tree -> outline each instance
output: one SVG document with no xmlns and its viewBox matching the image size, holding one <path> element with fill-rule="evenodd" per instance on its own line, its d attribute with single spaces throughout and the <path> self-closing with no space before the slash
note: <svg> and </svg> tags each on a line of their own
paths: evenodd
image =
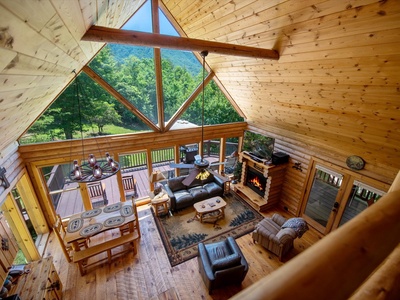
<svg viewBox="0 0 400 300">
<path fill-rule="evenodd" d="M 118 114 L 114 108 L 114 104 L 111 104 L 105 101 L 98 101 L 93 103 L 96 105 L 93 105 L 92 110 L 93 115 L 91 118 L 91 122 L 97 125 L 99 135 L 103 133 L 103 129 L 105 125 L 110 124 L 119 124 L 121 121 L 121 116 L 119 115 Z"/>
</svg>

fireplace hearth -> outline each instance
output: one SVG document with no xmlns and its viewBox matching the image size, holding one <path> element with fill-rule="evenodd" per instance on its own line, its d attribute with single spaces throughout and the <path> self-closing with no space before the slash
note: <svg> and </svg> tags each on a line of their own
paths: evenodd
<svg viewBox="0 0 400 300">
<path fill-rule="evenodd" d="M 255 192 L 262 197 L 264 197 L 267 180 L 262 173 L 250 167 L 247 167 L 246 185 Z"/>
</svg>

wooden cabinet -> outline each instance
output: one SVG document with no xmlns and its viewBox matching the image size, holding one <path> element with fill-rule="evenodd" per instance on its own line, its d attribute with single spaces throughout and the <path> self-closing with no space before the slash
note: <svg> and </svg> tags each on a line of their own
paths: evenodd
<svg viewBox="0 0 400 300">
<path fill-rule="evenodd" d="M 18 294 L 21 299 L 50 300 L 57 300 L 62 299 L 62 285 L 57 272 L 54 266 L 52 257 L 47 257 L 29 264 L 25 267 L 25 271 L 30 270 L 29 272 L 22 275 L 18 280 L 18 284 L 14 286 L 9 293 L 9 295 Z"/>
</svg>

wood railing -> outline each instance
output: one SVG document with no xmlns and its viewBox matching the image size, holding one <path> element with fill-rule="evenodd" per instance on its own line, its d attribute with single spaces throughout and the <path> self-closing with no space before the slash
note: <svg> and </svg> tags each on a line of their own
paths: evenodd
<svg viewBox="0 0 400 300">
<path fill-rule="evenodd" d="M 355 299 L 399 299 L 400 257 L 399 249 L 400 237 L 400 171 L 389 192 L 373 205 L 348 222 L 331 233 L 272 273 L 236 295 L 232 299 L 270 299 L 348 299 L 354 294 Z M 388 273 L 391 280 L 384 280 Z M 386 259 L 385 263 L 381 264 Z"/>
<path fill-rule="evenodd" d="M 147 165 L 147 158 L 145 152 L 137 152 L 135 153 L 127 154 L 119 156 L 119 161 L 123 169 L 128 168 L 134 168 L 143 167 Z M 174 152 L 173 148 L 164 148 L 162 149 L 152 150 L 152 160 L 153 164 L 166 163 L 174 161 Z M 220 142 L 218 141 L 209 140 L 204 142 L 204 157 L 219 156 Z M 238 143 L 226 142 L 226 156 L 229 156 L 233 152 L 238 149 Z M 185 155 L 182 151 L 180 154 L 182 160 Z"/>
</svg>

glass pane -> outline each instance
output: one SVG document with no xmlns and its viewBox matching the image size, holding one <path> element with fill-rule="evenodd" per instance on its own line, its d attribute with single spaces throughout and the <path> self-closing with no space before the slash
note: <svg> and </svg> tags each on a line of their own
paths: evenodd
<svg viewBox="0 0 400 300">
<path fill-rule="evenodd" d="M 117 91 L 140 111 L 156 124 L 157 122 L 157 111 L 155 77 L 154 61 L 153 52 L 153 48 L 145 47 L 107 44 L 89 65 L 92 69 L 113 87 Z M 134 125 L 137 118 L 131 112 L 127 111 L 132 117 L 131 123 Z M 129 122 L 122 118 L 122 123 Z"/>
<path fill-rule="evenodd" d="M 146 131 L 150 129 L 138 118 L 123 105 L 101 87 L 88 76 L 82 72 L 77 79 L 79 83 L 79 103 L 76 90 L 76 86 L 74 82 L 68 86 L 66 90 L 60 95 L 46 111 L 20 139 L 20 144 L 26 144 L 81 138 L 80 126 L 82 121 L 83 138 L 90 137 L 130 133 L 138 131 Z M 115 63 L 112 64 L 104 61 L 103 55 L 99 54 L 92 63 L 96 72 L 103 74 L 109 79 L 103 78 L 107 81 L 112 81 L 113 77 L 109 74 L 117 75 Z M 78 102 L 81 106 L 78 110 Z"/>
<path fill-rule="evenodd" d="M 83 212 L 84 208 L 80 192 L 78 183 L 72 182 L 69 178 L 69 174 L 72 169 L 72 163 L 70 164 L 63 164 L 45 167 L 44 166 L 41 170 L 50 194 L 51 202 L 57 214 L 60 214 L 61 218 L 65 218 L 76 213 Z"/>
<path fill-rule="evenodd" d="M 241 122 L 244 120 L 236 111 L 223 93 L 219 88 L 216 83 L 212 80 L 209 84 L 205 86 L 204 103 L 204 124 L 207 125 L 222 124 L 236 122 Z M 197 125 L 201 126 L 202 122 L 202 91 L 189 107 L 182 116 L 182 119 L 188 121 Z"/>
<path fill-rule="evenodd" d="M 193 164 L 195 161 L 195 156 L 199 154 L 199 148 L 197 143 L 193 143 L 193 144 L 180 145 L 179 149 L 180 151 L 180 162 L 186 164 Z M 192 168 L 179 168 L 179 174 L 182 175 L 188 175 L 191 169 Z"/>
<path fill-rule="evenodd" d="M 164 14 L 160 8 L 159 11 L 160 29 L 160 33 L 166 35 L 175 36 L 179 36 L 178 32 L 175 29 L 169 21 Z"/>
<path fill-rule="evenodd" d="M 12 195 L 22 215 L 26 225 L 34 242 L 35 242 L 38 236 L 33 225 L 28 213 L 27 212 L 24 202 L 17 188 L 14 188 L 12 191 Z"/>
<path fill-rule="evenodd" d="M 119 160 L 121 168 L 121 174 L 123 178 L 126 177 L 133 176 L 135 183 L 135 190 L 133 194 L 133 199 L 136 201 L 144 197 L 148 197 L 150 189 L 148 174 L 147 161 L 147 157 L 146 152 L 140 152 L 130 153 L 119 155 Z M 125 195 L 128 200 L 132 196 L 130 191 L 125 191 Z"/>
<path fill-rule="evenodd" d="M 165 180 L 158 181 L 162 184 L 166 183 L 167 179 L 174 177 L 175 177 L 175 172 L 169 165 L 174 162 L 174 150 L 173 146 L 168 148 L 164 148 L 160 149 L 152 150 L 152 161 L 153 165 L 152 166 L 153 172 L 157 171 L 161 172 L 165 179 Z M 158 184 L 154 183 L 152 183 L 156 186 Z"/>
<path fill-rule="evenodd" d="M 233 137 L 235 138 L 229 138 L 226 140 L 226 144 L 225 155 L 226 157 L 231 156 L 231 157 L 234 156 L 238 155 L 238 144 L 239 138 L 237 137 Z"/>
<path fill-rule="evenodd" d="M 146 1 L 144 4 L 130 19 L 121 29 L 138 31 L 150 33 L 154 30 L 152 30 L 151 11 L 151 1 Z"/>
<path fill-rule="evenodd" d="M 204 154 L 204 159 L 205 159 L 210 163 L 210 167 L 213 171 L 217 171 L 219 170 L 219 166 L 218 164 L 220 160 L 219 154 L 220 152 L 220 139 L 214 139 L 212 140 L 205 140 L 203 144 L 204 148 L 203 152 Z"/>
<path fill-rule="evenodd" d="M 202 66 L 192 52 L 190 52 L 166 49 L 161 49 L 162 67 L 162 75 L 165 119 L 166 121 L 170 119 L 178 109 L 187 99 L 201 83 L 201 76 Z"/>
<path fill-rule="evenodd" d="M 339 226 L 343 225 L 348 221 L 376 202 L 384 193 L 383 191 L 371 190 L 363 186 L 359 186 L 356 182 L 352 188 L 352 190 L 346 203 L 346 207 L 342 216 Z"/>
<path fill-rule="evenodd" d="M 336 200 L 337 195 L 342 182 L 342 178 L 321 170 L 316 170 L 313 183 L 307 203 L 305 211 L 306 215 L 320 224 L 325 227 L 327 224 L 331 211 Z"/>
</svg>

